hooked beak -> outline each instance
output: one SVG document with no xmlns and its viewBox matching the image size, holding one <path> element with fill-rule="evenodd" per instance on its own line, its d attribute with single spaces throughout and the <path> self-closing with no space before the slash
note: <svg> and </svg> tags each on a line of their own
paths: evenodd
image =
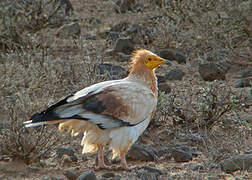
<svg viewBox="0 0 252 180">
<path fill-rule="evenodd" d="M 164 59 L 160 57 L 159 56 L 160 65 L 165 64 L 171 66 L 173 64 L 168 60 Z"/>
</svg>

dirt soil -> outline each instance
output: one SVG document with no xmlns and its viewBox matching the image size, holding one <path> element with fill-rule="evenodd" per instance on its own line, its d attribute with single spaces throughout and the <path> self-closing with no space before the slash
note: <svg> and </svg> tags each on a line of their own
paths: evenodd
<svg viewBox="0 0 252 180">
<path fill-rule="evenodd" d="M 104 52 L 113 48 L 116 40 L 109 40 L 98 35 L 115 25 L 124 22 L 131 24 L 138 24 L 148 28 L 157 26 L 154 40 L 150 43 L 139 42 L 135 44 L 136 49 L 145 48 L 154 51 L 167 48 L 176 48 L 186 55 L 188 63 L 182 64 L 173 61 L 173 67 L 179 67 L 186 73 L 182 81 L 167 81 L 172 89 L 171 93 L 183 96 L 190 90 L 202 89 L 205 83 L 200 77 L 198 72 L 191 62 L 207 54 L 210 50 L 205 47 L 203 34 L 191 38 L 195 27 L 195 33 L 199 32 L 200 27 L 195 26 L 196 21 L 192 22 L 194 17 L 185 17 L 183 27 L 188 29 L 183 31 L 179 29 L 181 24 L 174 25 L 164 20 L 152 20 L 161 16 L 168 17 L 165 8 L 160 7 L 152 1 L 143 0 L 139 1 L 142 9 L 138 12 L 130 11 L 121 14 L 114 11 L 113 1 L 101 0 L 71 0 L 74 10 L 74 17 L 78 18 L 81 29 L 81 37 L 87 34 L 96 36 L 95 40 L 81 39 L 60 39 L 55 36 L 55 29 L 44 29 L 38 33 L 41 41 L 49 47 L 46 51 L 46 55 L 56 69 L 50 72 L 50 63 L 42 64 L 48 68 L 51 78 L 42 83 L 42 75 L 38 79 L 34 74 L 34 83 L 37 78 L 40 90 L 34 88 L 34 97 L 29 97 L 26 105 L 32 107 L 23 118 L 27 118 L 35 112 L 39 111 L 68 94 L 84 87 L 107 78 L 95 79 L 82 72 L 83 61 L 87 61 L 92 64 L 106 62 L 121 66 L 128 71 L 128 61 L 118 61 L 118 56 L 112 56 Z M 252 179 L 252 171 L 236 171 L 230 174 L 222 171 L 218 164 L 225 159 L 252 149 L 251 130 L 242 124 L 236 125 L 233 122 L 231 126 L 217 125 L 210 133 L 203 130 L 197 130 L 190 124 L 174 124 L 174 117 L 167 117 L 159 108 L 157 114 L 152 123 L 140 138 L 137 143 L 158 149 L 175 145 L 190 147 L 196 154 L 190 162 L 177 162 L 168 154 L 157 156 L 154 161 L 128 161 L 131 171 L 113 170 L 95 170 L 96 154 L 81 155 L 82 148 L 80 144 L 82 135 L 72 138 L 68 133 L 56 133 L 62 143 L 52 148 L 50 152 L 46 153 L 45 157 L 36 162 L 29 164 L 21 160 L 17 160 L 7 155 L 0 155 L 0 179 L 45 179 L 69 179 L 63 174 L 68 170 L 74 171 L 75 176 L 89 170 L 94 171 L 98 179 L 110 179 L 102 177 L 105 173 L 111 172 L 115 175 L 111 179 L 157 179 L 228 179 L 232 180 L 245 179 Z M 233 87 L 237 79 L 237 73 L 252 67 L 251 56 L 244 59 L 251 47 L 244 45 L 243 50 L 244 56 L 240 56 L 236 63 L 226 75 L 226 80 L 218 84 Z M 57 157 L 56 152 L 56 147 L 61 147 L 73 149 L 78 159 L 77 163 L 69 160 L 69 156 Z M 164 172 L 152 178 L 152 173 L 142 174 L 134 167 L 150 166 Z M 249 119 L 252 111 L 251 107 L 243 111 L 239 111 L 237 116 Z M 0 114 L 0 118 L 6 123 L 10 121 L 6 107 L 4 112 Z M 162 67 L 157 70 L 157 74 L 162 75 L 172 67 Z M 203 137 L 199 142 L 190 140 L 189 135 Z M 54 74 L 60 73 L 62 77 L 60 82 L 54 79 Z M 169 38 L 169 31 L 178 32 L 178 35 L 171 34 L 175 38 Z M 191 170 L 193 165 L 200 165 L 204 168 Z M 111 164 L 111 154 L 107 152 L 108 163 Z M 229 114 L 225 119 L 236 118 L 234 114 Z M 245 87 L 243 93 L 248 93 L 252 90 Z M 13 91 L 27 97 L 32 95 L 26 95 L 20 91 Z M 67 71 L 71 71 L 73 67 L 75 71 L 69 76 Z M 239 57 L 233 54 L 231 61 Z M 57 132 L 56 126 L 49 130 Z M 225 16 L 225 11 L 218 10 Z M 15 74 L 15 81 L 20 78 Z M 201 48 L 197 49 L 196 41 Z M 5 85 L 11 88 L 12 83 Z M 173 30 L 166 30 L 167 26 Z M 36 53 L 30 56 L 35 57 Z M 115 165 L 119 165 L 116 161 Z M 233 88 L 236 91 L 241 91 Z"/>
</svg>

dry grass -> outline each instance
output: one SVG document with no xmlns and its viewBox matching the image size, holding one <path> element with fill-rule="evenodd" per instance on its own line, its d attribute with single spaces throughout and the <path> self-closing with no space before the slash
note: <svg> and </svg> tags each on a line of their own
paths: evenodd
<svg viewBox="0 0 252 180">
<path fill-rule="evenodd" d="M 34 35 L 32 43 L 34 44 L 33 49 L 23 49 L 22 51 L 8 52 L 1 55 L 2 59 L 0 71 L 1 77 L 0 76 L 1 88 L 0 95 L 2 110 L 2 122 L 3 126 L 0 130 L 1 150 L 1 155 L 7 155 L 14 159 L 19 159 L 23 160 L 27 163 L 31 163 L 42 158 L 44 154 L 53 149 L 58 145 L 63 143 L 62 139 L 67 139 L 63 135 L 59 134 L 56 127 L 46 127 L 30 129 L 24 129 L 22 122 L 29 120 L 30 116 L 36 112 L 41 111 L 57 101 L 66 95 L 74 92 L 82 87 L 104 80 L 107 77 L 99 77 L 97 70 L 97 59 L 93 59 L 93 57 L 89 56 L 89 51 L 81 41 L 74 43 L 76 48 L 84 53 L 86 56 L 77 56 L 69 60 L 68 63 L 58 58 L 54 59 L 48 54 L 49 49 L 47 45 Z M 64 46 L 67 47 L 68 43 L 65 42 Z M 40 46 L 35 46 L 38 42 Z"/>
<path fill-rule="evenodd" d="M 244 91 L 239 92 L 235 92 L 232 87 L 229 86 L 220 81 L 214 81 L 212 82 L 208 82 L 203 85 L 198 85 L 191 82 L 186 89 L 174 91 L 168 95 L 161 93 L 159 97 L 158 111 L 159 113 L 158 120 L 162 116 L 166 116 L 171 117 L 174 125 L 182 124 L 186 127 L 193 129 L 206 129 L 210 131 L 216 126 L 218 126 L 223 122 L 221 121 L 229 116 L 233 116 L 237 115 L 241 111 L 246 111 L 249 105 L 246 105 L 248 97 Z M 238 116 L 237 119 L 233 119 L 233 121 L 242 121 Z"/>
<path fill-rule="evenodd" d="M 247 123 L 247 119 L 244 119 L 242 115 L 248 113 L 248 106 L 246 106 L 248 95 L 245 91 L 237 91 L 222 81 L 206 82 L 197 83 L 197 81 L 193 80 L 189 77 L 187 79 L 189 83 L 182 82 L 174 86 L 184 86 L 187 88 L 173 90 L 170 94 L 161 93 L 159 97 L 158 109 L 156 115 L 151 123 L 150 128 L 154 131 L 155 127 L 169 127 L 170 133 L 175 135 L 175 137 L 185 134 L 188 136 L 195 136 L 202 139 L 202 141 L 196 141 L 188 144 L 199 150 L 202 154 L 198 159 L 204 166 L 210 169 L 213 164 L 217 164 L 221 161 L 234 155 L 251 149 L 251 126 Z"/>
<path fill-rule="evenodd" d="M 40 0 L 36 1 L 28 0 L 19 0 L 11 2 L 4 2 L 0 3 L 0 21 L 1 25 L 0 30 L 0 51 L 13 51 L 31 48 L 34 46 L 33 39 L 34 34 L 46 28 L 50 27 L 52 28 L 59 27 L 63 24 L 70 21 L 70 17 L 72 9 L 67 6 L 62 6 L 60 1 L 54 0 Z"/>
<path fill-rule="evenodd" d="M 249 25 L 249 14 L 251 2 L 238 0 L 236 1 L 205 1 L 203 2 L 195 0 L 191 1 L 171 1 L 169 6 L 162 8 L 162 18 L 158 18 L 156 23 L 158 23 L 157 30 L 160 35 L 154 43 L 157 47 L 172 47 L 181 48 L 189 57 L 189 59 L 195 59 L 195 57 L 203 56 L 207 56 L 209 61 L 229 60 L 238 62 L 238 59 L 244 61 L 251 62 L 252 53 L 248 47 L 252 47 L 249 39 L 250 35 L 246 33 L 246 30 Z"/>
</svg>

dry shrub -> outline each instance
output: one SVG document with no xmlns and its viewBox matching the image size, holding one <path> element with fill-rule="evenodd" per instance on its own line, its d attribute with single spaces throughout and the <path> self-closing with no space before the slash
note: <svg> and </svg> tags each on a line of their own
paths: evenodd
<svg viewBox="0 0 252 180">
<path fill-rule="evenodd" d="M 46 155 L 48 151 L 53 149 L 55 145 L 61 144 L 60 137 L 54 134 L 58 130 L 54 127 L 47 127 L 45 126 L 32 129 L 28 129 L 24 128 L 22 122 L 28 119 L 27 112 L 23 112 L 27 109 L 24 107 L 18 107 L 21 109 L 17 109 L 17 105 L 14 107 L 9 107 L 9 116 L 8 118 L 10 122 L 4 126 L 0 133 L 1 135 L 1 149 L 0 153 L 9 157 L 13 159 L 17 159 L 22 160 L 28 164 L 34 162 L 38 161 Z M 19 104 L 23 106 L 25 104 Z"/>
<path fill-rule="evenodd" d="M 196 135 L 202 138 L 202 142 L 196 146 L 202 153 L 203 151 L 205 157 L 201 159 L 205 165 L 208 168 L 215 163 L 219 163 L 220 161 L 233 155 L 241 153 L 247 150 L 251 149 L 251 129 L 246 119 L 242 118 L 242 113 L 246 115 L 249 105 L 246 104 L 249 95 L 245 91 L 234 89 L 222 81 L 202 82 L 200 85 L 196 82 L 191 81 L 188 85 L 186 89 L 178 89 L 174 90 L 169 94 L 160 93 L 157 112 L 154 122 L 162 123 L 171 128 L 177 135 L 181 134 Z"/>
<path fill-rule="evenodd" d="M 61 26 L 63 22 L 67 20 L 69 13 L 69 7 L 62 6 L 61 1 L 57 0 L 35 0 L 37 1 L 29 0 L 18 0 L 16 1 L 6 1 L 0 2 L 0 50 L 2 51 L 19 50 L 23 48 L 32 48 L 33 46 L 31 33 L 33 34 L 45 28 L 50 27 L 56 27 Z"/>
<path fill-rule="evenodd" d="M 250 25 L 249 18 L 251 10 L 251 1 L 245 1 L 241 0 L 231 1 L 226 0 L 222 1 L 199 1 L 195 0 L 189 1 L 172 1 L 161 9 L 162 17 L 157 19 L 157 29 L 159 36 L 154 43 L 155 46 L 160 47 L 166 47 L 181 48 L 188 55 L 191 60 L 199 56 L 203 56 L 208 55 L 212 57 L 208 60 L 217 60 L 224 59 L 228 60 L 231 56 L 236 63 L 238 59 L 246 61 L 251 61 L 251 52 L 249 48 L 250 47 L 250 34 L 246 33 Z"/>
<path fill-rule="evenodd" d="M 250 105 L 246 105 L 248 97 L 244 91 L 239 91 L 241 92 L 234 91 L 232 87 L 219 81 L 215 81 L 211 82 L 206 82 L 202 85 L 197 87 L 197 85 L 191 83 L 185 90 L 180 90 L 173 91 L 168 95 L 161 93 L 159 97 L 158 110 L 159 108 L 158 117 L 166 116 L 167 117 L 171 117 L 174 126 L 179 125 L 187 126 L 192 129 L 206 129 L 210 131 L 216 126 L 220 125 L 223 119 L 227 118 L 232 115 L 236 116 L 242 111 L 246 111 L 246 108 Z M 239 121 L 242 125 L 244 122 L 238 117 L 232 121 Z"/>
<path fill-rule="evenodd" d="M 223 118 L 228 115 L 236 115 L 241 111 L 246 111 L 247 104 L 247 98 L 244 92 L 240 91 L 238 95 L 238 93 L 233 91 L 231 87 L 225 84 L 220 84 L 216 81 L 215 81 L 211 83 L 209 83 L 208 87 L 200 89 L 197 95 L 198 95 L 197 99 L 196 99 L 198 106 L 197 110 L 195 111 L 199 112 L 200 118 L 199 127 L 204 128 L 210 129 L 211 130 L 216 124 L 220 123 Z M 243 123 L 241 119 L 236 119 L 242 122 L 238 123 Z"/>
<path fill-rule="evenodd" d="M 1 117 L 2 121 L 0 125 L 0 138 L 1 146 L 0 154 L 10 156 L 10 157 L 24 160 L 28 163 L 34 162 L 43 156 L 48 151 L 63 143 L 67 135 L 57 133 L 57 128 L 54 126 L 50 126 L 24 129 L 22 122 L 29 120 L 32 114 L 41 111 L 67 95 L 96 82 L 103 80 L 105 78 L 100 78 L 97 72 L 97 66 L 99 59 L 95 59 L 89 54 L 89 50 L 84 45 L 82 41 L 77 41 L 73 44 L 74 48 L 81 48 L 80 51 L 84 53 L 79 55 L 62 59 L 59 57 L 54 57 L 48 53 L 49 48 L 46 42 L 41 42 L 37 36 L 33 36 L 34 42 L 38 42 L 41 46 L 35 46 L 31 49 L 23 49 L 23 51 L 14 53 L 8 52 L 1 54 L 0 71 L 0 84 Z M 65 42 L 65 44 L 60 44 L 69 47 L 69 42 Z"/>
</svg>

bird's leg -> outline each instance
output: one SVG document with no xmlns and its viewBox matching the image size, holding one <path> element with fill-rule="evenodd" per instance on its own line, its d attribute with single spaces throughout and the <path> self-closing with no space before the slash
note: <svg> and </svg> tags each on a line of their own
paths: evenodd
<svg viewBox="0 0 252 180">
<path fill-rule="evenodd" d="M 109 169 L 110 167 L 105 165 L 104 158 L 104 150 L 103 152 L 104 146 L 102 145 L 98 145 L 98 169 Z"/>
<path fill-rule="evenodd" d="M 125 156 L 127 152 L 132 144 L 132 142 L 129 142 L 128 145 L 124 150 L 120 152 L 121 162 L 120 164 L 122 169 L 126 170 L 130 170 L 129 166 L 127 164 L 126 157 Z"/>
<path fill-rule="evenodd" d="M 126 170 L 129 169 L 129 168 L 126 161 L 125 153 L 121 153 L 121 161 L 120 165 L 121 163 L 121 168 L 126 169 Z"/>
</svg>

